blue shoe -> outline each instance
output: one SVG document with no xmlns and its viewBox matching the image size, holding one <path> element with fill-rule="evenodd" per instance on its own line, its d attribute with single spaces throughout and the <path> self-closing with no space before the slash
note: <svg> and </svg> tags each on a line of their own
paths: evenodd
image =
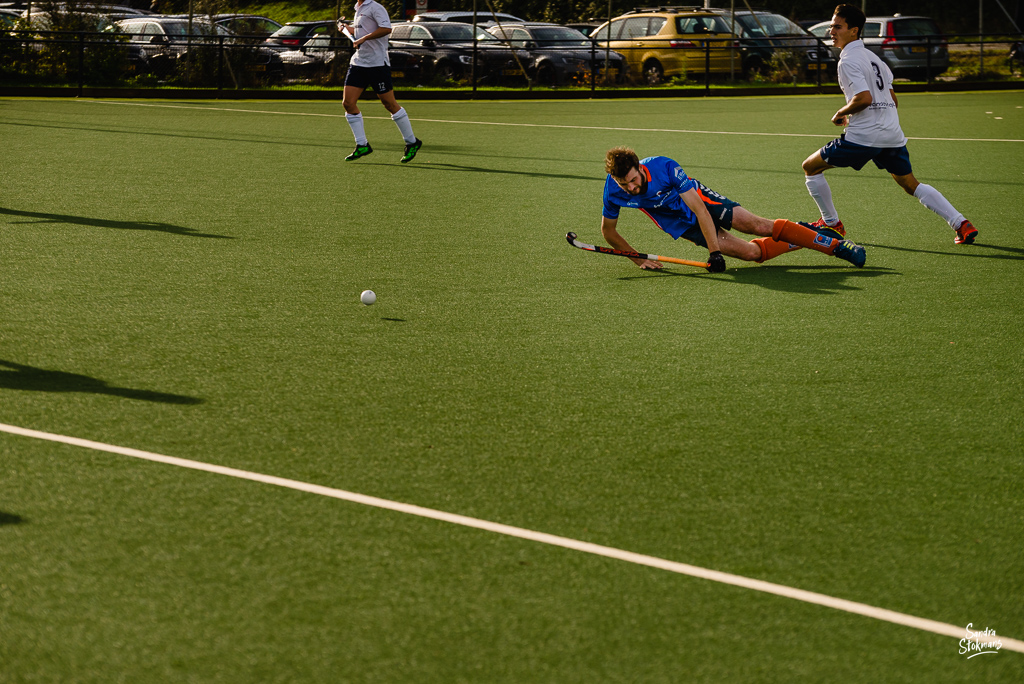
<svg viewBox="0 0 1024 684">
<path fill-rule="evenodd" d="M 841 240 L 834 250 L 833 255 L 849 262 L 853 265 L 859 268 L 863 267 L 866 261 L 866 252 L 864 248 L 848 240 Z"/>
</svg>

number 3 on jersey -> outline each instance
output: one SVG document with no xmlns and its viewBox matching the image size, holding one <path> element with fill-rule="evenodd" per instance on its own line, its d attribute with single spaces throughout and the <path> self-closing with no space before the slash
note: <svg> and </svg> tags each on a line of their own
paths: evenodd
<svg viewBox="0 0 1024 684">
<path fill-rule="evenodd" d="M 882 91 L 884 87 L 884 82 L 880 70 L 879 66 L 875 62 L 871 62 L 871 65 L 875 74 L 875 82 L 877 87 L 879 91 Z"/>
</svg>

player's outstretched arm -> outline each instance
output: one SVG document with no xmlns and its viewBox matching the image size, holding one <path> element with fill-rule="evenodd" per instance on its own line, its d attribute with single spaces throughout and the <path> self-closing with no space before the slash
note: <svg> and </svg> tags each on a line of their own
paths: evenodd
<svg viewBox="0 0 1024 684">
<path fill-rule="evenodd" d="M 611 219 L 602 215 L 601 228 L 601 232 L 603 237 L 608 244 L 615 249 L 623 251 L 637 252 L 629 244 L 617 231 L 617 219 Z M 662 268 L 662 264 L 658 262 L 649 260 L 630 258 L 634 263 L 642 269 L 653 270 Z"/>
<path fill-rule="evenodd" d="M 716 273 L 724 272 L 725 264 L 718 238 L 718 232 L 702 199 L 694 187 L 680 194 L 685 203 L 697 217 L 699 226 L 707 244 L 709 252 L 709 272 Z"/>
</svg>

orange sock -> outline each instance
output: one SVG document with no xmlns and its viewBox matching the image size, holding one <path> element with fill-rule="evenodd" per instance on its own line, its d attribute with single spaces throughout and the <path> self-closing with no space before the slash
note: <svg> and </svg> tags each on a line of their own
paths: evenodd
<svg viewBox="0 0 1024 684">
<path fill-rule="evenodd" d="M 761 250 L 761 256 L 755 263 L 761 263 L 780 255 L 792 251 L 800 249 L 800 246 L 784 241 L 777 241 L 769 237 L 763 237 L 751 241 L 759 246 Z"/>
<path fill-rule="evenodd" d="M 784 219 L 776 219 L 773 225 L 772 239 L 776 241 L 785 241 L 799 246 L 813 249 L 826 254 L 832 255 L 839 242 L 838 240 L 822 235 L 812 229 Z"/>
</svg>

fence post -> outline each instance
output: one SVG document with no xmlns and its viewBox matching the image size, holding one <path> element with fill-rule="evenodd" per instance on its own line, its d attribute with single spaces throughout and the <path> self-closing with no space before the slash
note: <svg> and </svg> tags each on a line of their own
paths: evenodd
<svg viewBox="0 0 1024 684">
<path fill-rule="evenodd" d="M 218 43 L 219 41 L 218 51 L 217 88 L 218 93 L 217 98 L 222 100 L 223 80 L 224 48 L 225 37 L 224 35 L 218 35 Z"/>
<path fill-rule="evenodd" d="M 931 85 L 931 71 L 932 57 L 931 36 L 926 36 L 926 47 L 927 51 L 926 68 L 926 83 Z"/>
<path fill-rule="evenodd" d="M 78 35 L 79 40 L 78 51 L 78 97 L 83 97 L 84 81 L 84 57 L 85 35 L 84 31 L 80 31 Z"/>
<path fill-rule="evenodd" d="M 596 62 L 596 43 L 591 40 L 590 55 L 590 83 L 591 97 L 593 97 L 595 90 L 596 74 L 595 72 L 597 67 Z"/>
<path fill-rule="evenodd" d="M 816 55 L 817 69 L 816 67 L 817 75 L 817 80 L 816 78 L 817 87 L 821 88 L 822 82 L 821 74 L 822 68 L 822 52 L 824 48 L 824 44 L 821 39 L 817 39 L 817 47 L 815 51 Z"/>
<path fill-rule="evenodd" d="M 710 40 L 704 40 L 705 56 L 705 95 L 708 96 L 710 89 Z"/>
</svg>

